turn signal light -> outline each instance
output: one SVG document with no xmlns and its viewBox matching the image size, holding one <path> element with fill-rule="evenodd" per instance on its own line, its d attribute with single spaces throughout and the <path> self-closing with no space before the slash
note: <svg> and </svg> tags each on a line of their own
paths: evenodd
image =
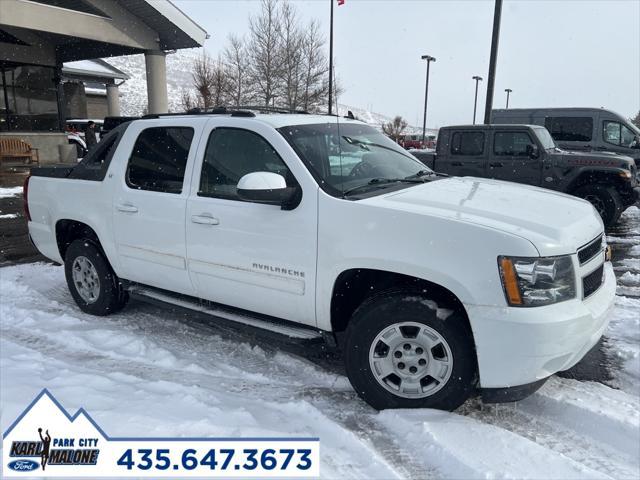
<svg viewBox="0 0 640 480">
<path fill-rule="evenodd" d="M 500 261 L 501 272 L 503 277 L 503 283 L 510 305 L 522 305 L 522 299 L 513 263 L 510 258 L 502 257 Z"/>
</svg>

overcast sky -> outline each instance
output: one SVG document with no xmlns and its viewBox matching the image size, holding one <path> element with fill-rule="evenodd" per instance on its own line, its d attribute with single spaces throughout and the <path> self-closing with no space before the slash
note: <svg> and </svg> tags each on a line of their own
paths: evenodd
<svg viewBox="0 0 640 480">
<path fill-rule="evenodd" d="M 346 0 L 345 5 L 335 8 L 334 39 L 336 73 L 344 90 L 339 102 L 391 116 L 401 114 L 413 125 L 422 125 L 426 63 L 420 60 L 421 55 L 428 54 L 437 58 L 431 69 L 427 125 L 434 127 L 457 123 L 467 123 L 472 120 L 475 83 L 471 77 L 477 75 L 483 76 L 478 101 L 478 119 L 483 117 L 490 47 L 494 2 L 482 0 L 455 1 L 413 0 Z M 504 0 L 494 106 L 504 108 L 506 87 L 513 89 L 509 107 L 605 107 L 628 117 L 640 111 L 640 0 Z M 247 33 L 247 17 L 260 11 L 259 0 L 174 0 L 175 4 L 207 30 L 211 37 L 204 46 L 214 55 L 221 51 L 229 33 Z M 322 22 L 328 37 L 330 0 L 294 0 L 294 4 L 304 19 L 317 18 Z"/>
</svg>

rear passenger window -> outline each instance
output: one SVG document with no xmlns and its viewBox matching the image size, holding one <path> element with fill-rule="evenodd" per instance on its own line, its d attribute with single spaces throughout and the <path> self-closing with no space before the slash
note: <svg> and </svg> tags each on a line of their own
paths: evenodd
<svg viewBox="0 0 640 480">
<path fill-rule="evenodd" d="M 452 155 L 482 155 L 484 151 L 484 146 L 485 136 L 484 132 L 456 132 L 452 135 L 451 146 L 451 151 Z"/>
<path fill-rule="evenodd" d="M 126 176 L 127 184 L 130 188 L 177 194 L 181 193 L 182 189 L 186 165 L 190 147 L 194 133 L 193 129 L 189 127 L 152 127 L 142 131 L 136 141 L 128 165 Z"/>
<path fill-rule="evenodd" d="M 592 140 L 593 128 L 593 119 L 590 117 L 547 117 L 545 120 L 545 126 L 552 136 L 555 141 L 576 141 L 587 142 Z"/>
<path fill-rule="evenodd" d="M 293 176 L 276 151 L 266 140 L 257 134 L 247 130 L 228 128 L 217 128 L 211 132 L 206 148 L 200 181 L 199 195 L 240 200 L 237 194 L 237 184 L 244 175 L 255 172 L 270 172 L 282 175 L 285 179 L 288 186 L 293 186 L 297 184 Z"/>
</svg>

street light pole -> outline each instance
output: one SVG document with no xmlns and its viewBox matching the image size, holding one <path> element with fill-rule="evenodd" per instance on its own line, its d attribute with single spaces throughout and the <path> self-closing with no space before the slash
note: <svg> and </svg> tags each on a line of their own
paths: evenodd
<svg viewBox="0 0 640 480">
<path fill-rule="evenodd" d="M 506 109 L 510 108 L 509 107 L 509 100 L 510 94 L 513 90 L 508 88 L 504 90 L 507 94 L 506 101 Z"/>
<path fill-rule="evenodd" d="M 422 142 L 423 146 L 426 145 L 426 123 L 427 111 L 428 93 L 429 81 L 430 63 L 436 61 L 436 58 L 428 55 L 424 55 L 420 58 L 427 61 L 426 79 L 425 88 L 425 97 L 424 110 L 423 125 Z"/>
<path fill-rule="evenodd" d="M 479 76 L 473 76 L 472 79 L 476 81 L 475 94 L 474 104 L 473 121 L 474 126 L 476 122 L 477 101 L 479 81 L 483 81 L 483 78 Z"/>
<path fill-rule="evenodd" d="M 491 47 L 489 71 L 488 77 L 486 103 L 485 109 L 484 122 L 486 124 L 490 124 L 494 90 L 495 75 L 498 51 L 502 4 L 502 0 L 495 0 L 495 4 L 493 26 Z"/>
<path fill-rule="evenodd" d="M 329 65 L 329 78 L 328 109 L 328 114 L 332 115 L 333 89 L 333 25 L 334 9 L 333 5 L 335 0 L 330 0 L 330 42 Z"/>
</svg>

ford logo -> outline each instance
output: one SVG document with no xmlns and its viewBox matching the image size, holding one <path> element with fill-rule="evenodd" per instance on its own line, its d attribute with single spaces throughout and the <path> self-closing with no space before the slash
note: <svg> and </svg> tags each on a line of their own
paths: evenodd
<svg viewBox="0 0 640 480">
<path fill-rule="evenodd" d="M 11 470 L 18 471 L 33 471 L 37 469 L 39 465 L 37 462 L 30 460 L 16 460 L 9 463 L 8 466 Z"/>
</svg>

